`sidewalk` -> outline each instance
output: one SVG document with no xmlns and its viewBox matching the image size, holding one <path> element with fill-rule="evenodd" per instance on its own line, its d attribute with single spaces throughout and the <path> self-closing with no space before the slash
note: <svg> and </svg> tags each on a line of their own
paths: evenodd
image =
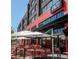
<svg viewBox="0 0 79 59">
<path fill-rule="evenodd" d="M 55 54 L 54 53 L 53 57 L 57 58 L 57 56 L 60 56 L 61 58 L 68 59 L 68 56 L 67 55 L 59 54 L 61 55 Z M 49 54 L 51 55 L 47 55 L 50 57 L 52 57 L 52 54 Z"/>
<path fill-rule="evenodd" d="M 52 54 L 48 55 L 46 58 L 45 56 L 43 57 L 39 56 L 34 58 L 32 56 L 28 56 L 24 58 L 27 59 L 52 59 Z M 68 59 L 68 56 L 66 55 L 61 54 L 61 58 L 57 57 L 57 54 L 54 54 L 53 57 L 53 59 Z M 23 58 L 22 57 L 22 59 L 23 59 Z"/>
</svg>

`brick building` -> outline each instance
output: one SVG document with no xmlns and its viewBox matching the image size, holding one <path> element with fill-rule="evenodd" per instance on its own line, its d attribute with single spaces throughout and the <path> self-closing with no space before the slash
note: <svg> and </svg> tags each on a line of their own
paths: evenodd
<svg viewBox="0 0 79 59">
<path fill-rule="evenodd" d="M 67 8 L 68 4 L 68 1 L 66 0 L 29 0 L 28 6 L 27 10 L 28 9 L 27 15 L 28 13 L 28 19 L 27 20 L 28 24 L 27 25 L 23 25 L 25 26 L 27 30 L 33 31 L 37 31 L 45 33 L 52 35 L 59 36 L 59 37 L 61 41 L 60 43 L 64 45 L 65 47 L 64 48 L 64 52 L 68 52 L 68 6 Z M 22 29 L 20 25 L 19 26 L 18 30 L 20 30 L 20 31 L 23 30 L 23 27 Z M 51 44 L 51 40 L 48 40 L 44 41 Z M 54 44 L 54 46 L 57 46 L 56 42 Z M 58 41 L 57 40 L 57 38 L 53 38 L 56 39 L 54 41 Z M 22 25 L 24 24 L 23 22 Z M 21 28 L 21 30 L 20 29 Z"/>
</svg>

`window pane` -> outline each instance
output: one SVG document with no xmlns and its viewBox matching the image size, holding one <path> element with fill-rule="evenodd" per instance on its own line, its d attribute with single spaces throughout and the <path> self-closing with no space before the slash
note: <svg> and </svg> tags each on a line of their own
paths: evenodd
<svg viewBox="0 0 79 59">
<path fill-rule="evenodd" d="M 59 7 L 61 6 L 61 2 L 60 1 L 56 3 L 56 6 Z"/>
<path fill-rule="evenodd" d="M 53 4 L 54 4 L 58 1 L 60 0 L 53 0 Z"/>
<path fill-rule="evenodd" d="M 47 9 L 50 8 L 51 8 L 52 4 L 52 2 L 50 2 L 49 4 L 48 2 Z"/>
<path fill-rule="evenodd" d="M 32 2 L 32 6 L 34 4 L 34 0 Z"/>
<path fill-rule="evenodd" d="M 46 7 L 46 6 L 42 9 L 42 13 L 43 13 L 47 10 Z"/>
<path fill-rule="evenodd" d="M 60 8 L 62 3 L 61 4 L 61 0 L 55 0 L 57 1 L 53 0 L 52 12 L 53 12 Z"/>
<path fill-rule="evenodd" d="M 42 3 L 46 0 L 41 0 L 41 4 Z"/>
</svg>

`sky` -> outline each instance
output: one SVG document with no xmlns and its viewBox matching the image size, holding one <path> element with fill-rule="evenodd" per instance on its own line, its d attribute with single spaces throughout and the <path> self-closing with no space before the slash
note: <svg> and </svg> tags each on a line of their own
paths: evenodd
<svg viewBox="0 0 79 59">
<path fill-rule="evenodd" d="M 14 31 L 17 31 L 17 28 L 23 17 L 27 9 L 28 0 L 11 0 L 11 25 Z"/>
</svg>

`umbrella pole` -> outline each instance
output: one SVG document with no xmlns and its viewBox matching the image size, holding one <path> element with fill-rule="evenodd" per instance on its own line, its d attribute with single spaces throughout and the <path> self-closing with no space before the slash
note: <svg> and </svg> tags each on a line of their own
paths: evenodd
<svg viewBox="0 0 79 59">
<path fill-rule="evenodd" d="M 52 41 L 52 59 L 54 59 L 54 41 L 53 37 L 51 37 L 50 37 Z M 51 30 L 52 33 L 50 34 L 53 36 L 53 27 Z"/>
<path fill-rule="evenodd" d="M 35 59 L 36 54 L 35 49 L 34 47 L 34 59 Z"/>
<path fill-rule="evenodd" d="M 24 59 L 25 59 L 25 39 L 24 41 Z"/>
<path fill-rule="evenodd" d="M 45 49 L 45 59 L 47 59 L 46 54 L 46 46 Z M 47 36 L 46 39 L 47 41 Z M 46 41 L 46 43 L 47 43 L 47 42 Z"/>
<path fill-rule="evenodd" d="M 17 42 L 16 44 L 16 59 L 17 57 Z"/>
<path fill-rule="evenodd" d="M 53 38 L 51 36 L 52 44 L 52 59 L 54 59 L 54 43 L 53 45 L 54 41 L 53 43 Z"/>
<path fill-rule="evenodd" d="M 16 48 L 16 59 L 17 57 L 17 46 Z"/>
<path fill-rule="evenodd" d="M 59 35 L 57 35 L 58 43 L 58 47 L 59 49 L 60 47 L 60 40 Z M 61 53 L 60 49 L 59 50 L 57 56 L 59 59 L 61 59 Z"/>
</svg>

